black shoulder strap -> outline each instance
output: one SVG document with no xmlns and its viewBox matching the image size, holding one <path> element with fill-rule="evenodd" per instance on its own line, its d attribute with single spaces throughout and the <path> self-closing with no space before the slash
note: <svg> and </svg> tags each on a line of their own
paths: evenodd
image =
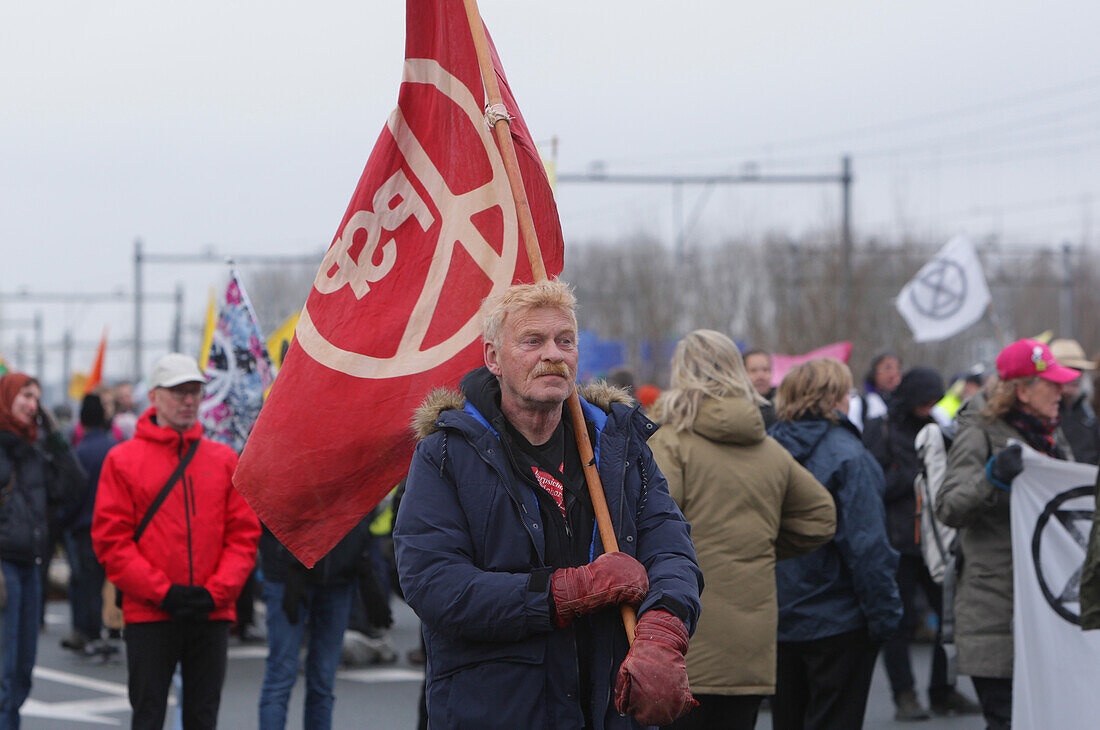
<svg viewBox="0 0 1100 730">
<path fill-rule="evenodd" d="M 134 542 L 138 542 L 151 520 L 171 491 L 175 483 L 179 480 L 188 464 L 197 450 L 201 438 L 195 440 L 182 458 L 174 471 L 149 507 L 135 531 Z"/>
</svg>

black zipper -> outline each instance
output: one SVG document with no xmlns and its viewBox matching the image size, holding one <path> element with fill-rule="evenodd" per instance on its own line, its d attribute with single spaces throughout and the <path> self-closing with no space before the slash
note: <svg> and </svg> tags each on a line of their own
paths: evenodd
<svg viewBox="0 0 1100 730">
<path fill-rule="evenodd" d="M 188 485 L 189 481 L 185 472 L 180 479 L 183 491 L 187 536 L 189 579 L 189 585 L 194 585 L 193 557 L 192 552 L 191 507 L 191 503 L 188 493 L 189 492 Z M 181 432 L 180 443 L 180 452 L 182 461 L 183 445 L 183 435 Z"/>
</svg>

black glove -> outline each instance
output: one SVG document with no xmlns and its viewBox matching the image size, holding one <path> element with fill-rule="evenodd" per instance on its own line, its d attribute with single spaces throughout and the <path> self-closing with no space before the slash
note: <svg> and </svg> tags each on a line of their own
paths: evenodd
<svg viewBox="0 0 1100 730">
<path fill-rule="evenodd" d="M 194 586 L 172 584 L 161 603 L 161 608 L 170 614 L 174 620 L 182 620 L 194 618 L 196 613 L 192 598 Z"/>
<path fill-rule="evenodd" d="M 189 593 L 188 600 L 196 618 L 205 619 L 215 608 L 215 603 L 213 598 L 209 591 L 201 586 L 192 586 Z"/>
<path fill-rule="evenodd" d="M 990 461 L 990 473 L 994 479 L 1006 485 L 1011 486 L 1012 481 L 1023 471 L 1022 448 L 1019 444 L 1012 444 L 999 451 Z"/>
<path fill-rule="evenodd" d="M 281 605 L 282 609 L 290 624 L 295 625 L 299 622 L 299 611 L 302 604 L 306 602 L 307 597 L 306 593 L 307 569 L 295 561 L 287 571 L 284 587 L 284 594 Z"/>
</svg>

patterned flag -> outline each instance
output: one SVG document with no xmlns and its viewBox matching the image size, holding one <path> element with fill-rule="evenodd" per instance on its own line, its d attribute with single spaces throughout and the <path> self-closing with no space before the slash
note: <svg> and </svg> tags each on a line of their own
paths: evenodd
<svg viewBox="0 0 1100 730">
<path fill-rule="evenodd" d="M 897 309 L 911 329 L 916 342 L 939 341 L 955 335 L 977 322 L 983 315 L 991 300 L 980 259 L 972 242 L 964 236 L 953 237 L 903 288 L 895 301 Z"/>
<path fill-rule="evenodd" d="M 273 381 L 273 368 L 253 309 L 238 275 L 234 268 L 221 305 L 208 352 L 204 353 L 205 370 L 208 380 L 205 395 L 199 409 L 199 417 L 209 437 L 241 452 L 263 404 L 264 393 Z"/>
<path fill-rule="evenodd" d="M 234 482 L 270 530 L 308 566 L 321 557 L 405 476 L 414 443 L 409 427 L 413 411 L 431 388 L 457 385 L 462 374 L 482 363 L 479 310 L 482 299 L 517 282 L 533 282 L 501 153 L 483 115 L 487 101 L 462 0 L 408 0 L 405 66 L 397 104 L 375 146 L 331 246 L 322 261 L 281 370 L 240 461 Z M 553 197 L 540 156 L 516 104 L 490 40 L 493 61 L 507 113 L 513 117 L 510 127 L 547 274 L 559 274 L 563 263 L 563 244 Z"/>
<path fill-rule="evenodd" d="M 1095 679 L 1100 673 L 1100 631 L 1081 632 L 1080 596 L 1083 568 L 1096 505 L 1097 466 L 1053 459 L 1024 446 L 1024 471 L 1011 483 L 1010 510 L 1012 544 L 1014 664 L 1012 727 L 1025 729 L 1072 728 L 1095 728 L 1100 714 L 1100 694 L 1095 691 Z"/>
</svg>

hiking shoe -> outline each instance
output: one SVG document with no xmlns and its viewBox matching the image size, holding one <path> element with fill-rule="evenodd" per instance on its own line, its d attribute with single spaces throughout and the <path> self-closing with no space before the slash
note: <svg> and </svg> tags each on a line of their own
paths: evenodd
<svg viewBox="0 0 1100 730">
<path fill-rule="evenodd" d="M 931 716 L 927 710 L 921 706 L 914 691 L 910 690 L 898 694 L 895 698 L 895 707 L 896 705 L 895 718 L 896 721 L 917 721 L 928 720 Z"/>
<path fill-rule="evenodd" d="M 60 644 L 61 647 L 78 653 L 83 651 L 88 641 L 79 631 L 73 631 L 67 636 L 61 639 Z"/>
<path fill-rule="evenodd" d="M 976 715 L 982 712 L 980 705 L 959 692 L 952 687 L 947 693 L 930 698 L 931 709 L 937 715 L 943 716 L 954 715 Z"/>
</svg>

